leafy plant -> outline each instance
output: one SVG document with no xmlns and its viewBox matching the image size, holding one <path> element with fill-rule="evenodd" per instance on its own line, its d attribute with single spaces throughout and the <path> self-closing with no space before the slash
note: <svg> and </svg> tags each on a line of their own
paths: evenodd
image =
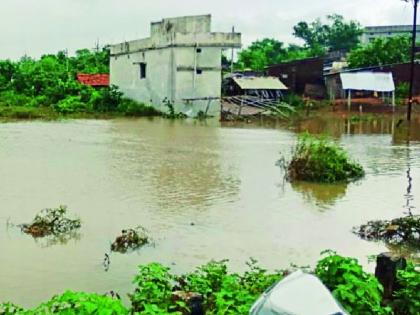
<svg viewBox="0 0 420 315">
<path fill-rule="evenodd" d="M 19 307 L 9 303 L 4 304 L 0 304 L 0 315 L 50 315 L 54 314 L 67 315 L 76 315 L 80 314 L 93 315 L 124 315 L 128 314 L 128 310 L 123 305 L 121 301 L 110 297 L 101 295 L 79 292 L 67 291 L 61 295 L 58 295 L 54 297 L 49 301 L 40 305 L 32 310 L 25 310 Z"/>
<path fill-rule="evenodd" d="M 361 165 L 350 160 L 346 152 L 339 146 L 326 137 L 317 137 L 302 133 L 299 137 L 290 162 L 283 161 L 283 167 L 287 170 L 287 175 L 290 180 L 296 180 L 331 183 L 336 182 L 353 180 L 363 177 L 365 173 Z"/>
<path fill-rule="evenodd" d="M 12 315 L 23 314 L 24 310 L 24 309 L 12 303 L 1 303 L 0 306 L 0 315 Z"/>
<path fill-rule="evenodd" d="M 418 313 L 420 309 L 420 274 L 419 270 L 416 270 L 416 265 L 410 262 L 405 269 L 399 270 L 397 274 L 397 278 L 399 289 L 394 293 L 394 297 L 393 306 L 396 314 L 409 315 L 419 314 Z"/>
<path fill-rule="evenodd" d="M 379 282 L 374 276 L 363 271 L 361 266 L 356 259 L 352 258 L 339 256 L 334 251 L 325 251 L 326 257 L 320 260 L 316 266 L 315 273 L 326 286 L 331 290 L 333 294 L 350 314 L 391 314 L 391 309 L 388 307 L 382 307 L 381 305 L 383 288 Z"/>
<path fill-rule="evenodd" d="M 169 268 L 163 266 L 157 263 L 153 263 L 139 267 L 138 273 L 135 277 L 133 282 L 136 286 L 134 293 L 129 295 L 131 302 L 133 311 L 143 314 L 161 314 L 156 311 L 168 312 L 171 306 L 171 299 L 174 286 L 174 276 L 169 273 Z"/>
</svg>

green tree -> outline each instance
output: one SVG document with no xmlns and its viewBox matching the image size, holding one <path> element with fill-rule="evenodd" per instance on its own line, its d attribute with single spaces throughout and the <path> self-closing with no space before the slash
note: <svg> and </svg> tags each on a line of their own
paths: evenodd
<svg viewBox="0 0 420 315">
<path fill-rule="evenodd" d="M 351 51 L 348 57 L 348 63 L 351 68 L 356 68 L 372 66 L 377 66 L 389 64 L 408 62 L 410 59 L 410 49 L 411 45 L 409 36 L 398 36 L 396 37 L 384 38 L 377 38 L 372 42 L 365 46 L 361 46 Z"/>
<path fill-rule="evenodd" d="M 323 50 L 302 47 L 297 45 L 290 45 L 286 47 L 283 43 L 274 39 L 265 38 L 254 42 L 246 49 L 241 51 L 238 59 L 237 68 L 243 69 L 248 68 L 257 71 L 262 71 L 267 66 L 292 60 L 301 59 L 322 55 L 324 53 Z"/>
<path fill-rule="evenodd" d="M 281 61 L 282 57 L 286 52 L 286 50 L 283 43 L 274 39 L 265 38 L 265 39 L 256 41 L 251 44 L 247 49 L 243 50 L 239 53 L 239 58 L 238 63 L 241 68 L 249 68 L 253 70 L 261 71 L 268 65 L 277 63 Z"/>
<path fill-rule="evenodd" d="M 6 90 L 10 87 L 12 80 L 14 74 L 16 70 L 16 64 L 9 60 L 4 60 L 6 61 L 0 61 L 0 91 Z"/>
<path fill-rule="evenodd" d="M 318 19 L 310 23 L 303 21 L 294 26 L 294 31 L 293 35 L 301 39 L 305 42 L 305 46 L 316 50 L 325 49 L 332 51 L 339 50 L 350 50 L 355 47 L 356 47 L 359 42 L 359 38 L 363 31 L 360 24 L 356 21 L 350 20 L 351 21 L 346 21 L 343 16 L 337 14 L 327 15 L 327 23 L 323 23 L 320 19 Z"/>
</svg>

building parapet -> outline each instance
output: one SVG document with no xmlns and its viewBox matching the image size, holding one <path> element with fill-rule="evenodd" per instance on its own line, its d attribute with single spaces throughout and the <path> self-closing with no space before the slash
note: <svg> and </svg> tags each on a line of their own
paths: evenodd
<svg viewBox="0 0 420 315">
<path fill-rule="evenodd" d="M 175 33 L 168 36 L 157 37 L 157 36 L 147 38 L 138 40 L 130 41 L 111 46 L 111 56 L 116 56 L 129 54 L 155 49 L 161 49 L 173 47 L 211 47 L 234 48 L 241 48 L 241 33 L 229 33 L 215 32 L 213 33 L 185 34 L 179 33 Z"/>
</svg>

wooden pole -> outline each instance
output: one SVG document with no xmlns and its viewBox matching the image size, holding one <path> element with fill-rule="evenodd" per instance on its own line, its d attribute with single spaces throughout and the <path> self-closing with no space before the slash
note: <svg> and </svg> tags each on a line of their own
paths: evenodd
<svg viewBox="0 0 420 315">
<path fill-rule="evenodd" d="M 348 107 L 348 111 L 350 111 L 351 107 L 351 90 L 348 90 L 348 98 L 347 103 Z"/>
</svg>

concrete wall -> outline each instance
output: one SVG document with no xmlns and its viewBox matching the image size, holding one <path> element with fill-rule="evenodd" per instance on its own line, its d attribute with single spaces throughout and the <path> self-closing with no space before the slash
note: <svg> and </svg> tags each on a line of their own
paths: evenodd
<svg viewBox="0 0 420 315">
<path fill-rule="evenodd" d="M 111 57 L 110 70 L 111 74 L 110 83 L 118 86 L 127 97 L 155 106 L 158 110 L 166 110 L 164 103 L 165 98 L 174 103 L 177 111 L 181 111 L 194 116 L 199 111 L 205 111 L 208 104 L 208 100 L 185 101 L 185 99 L 202 98 L 221 98 L 221 57 L 222 49 L 217 47 L 203 47 L 199 53 L 196 47 L 174 47 L 165 49 L 151 50 L 130 54 Z M 217 116 L 220 110 L 220 100 L 211 100 L 208 113 Z M 146 63 L 146 78 L 140 79 L 140 62 Z"/>
<path fill-rule="evenodd" d="M 210 33 L 211 29 L 211 15 L 204 15 L 200 16 L 188 16 L 173 18 L 167 18 L 160 21 L 151 23 L 151 36 L 160 36 L 167 33 L 197 34 L 198 33 Z"/>
</svg>

